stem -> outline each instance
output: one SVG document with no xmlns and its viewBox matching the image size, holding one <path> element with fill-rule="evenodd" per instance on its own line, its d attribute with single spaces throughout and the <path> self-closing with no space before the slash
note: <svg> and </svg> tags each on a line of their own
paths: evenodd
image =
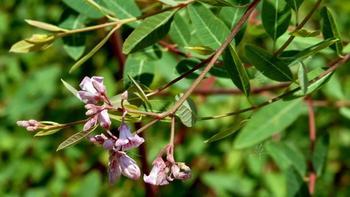
<svg viewBox="0 0 350 197">
<path fill-rule="evenodd" d="M 247 108 L 232 112 L 220 115 L 203 117 L 200 117 L 196 120 L 206 120 L 217 119 L 226 117 L 236 115 L 253 110 L 258 109 L 272 103 L 282 99 L 288 96 L 294 92 L 300 89 L 300 87 L 299 87 L 285 93 L 281 95 L 271 99 L 258 105 Z M 342 65 L 350 60 L 350 54 L 348 54 L 343 57 L 340 57 L 333 61 L 328 66 L 329 68 L 318 76 L 309 82 L 309 86 L 317 81 L 326 75 L 334 71 L 341 65 Z"/>
<path fill-rule="evenodd" d="M 215 53 L 210 60 L 208 64 L 186 92 L 184 94 L 174 105 L 172 108 L 163 114 L 162 113 L 162 117 L 165 117 L 171 114 L 175 113 L 175 112 L 191 94 L 196 87 L 197 87 L 200 82 L 205 76 L 210 69 L 215 65 L 215 63 L 223 52 L 233 39 L 234 37 L 239 31 L 243 25 L 247 20 L 257 5 L 260 1 L 261 0 L 254 0 L 249 6 L 244 14 L 241 18 L 237 23 L 235 27 L 231 30 L 231 32 L 222 45 L 217 49 Z"/>
<path fill-rule="evenodd" d="M 135 131 L 136 134 L 138 134 L 142 132 L 154 124 L 160 120 L 161 119 L 155 119 L 145 125 L 141 128 Z"/>
<path fill-rule="evenodd" d="M 138 110 L 128 109 L 126 110 L 130 113 L 141 114 L 143 115 L 152 116 L 156 118 L 159 118 L 159 114 L 151 112 L 140 111 Z"/>
<path fill-rule="evenodd" d="M 175 129 L 175 116 L 172 116 L 171 119 L 171 131 L 170 140 L 169 144 L 174 147 L 174 143 Z"/>
<path fill-rule="evenodd" d="M 314 153 L 316 138 L 316 130 L 315 119 L 315 115 L 313 107 L 313 102 L 311 97 L 307 97 L 305 100 L 307 105 L 308 110 L 309 122 L 309 128 L 310 150 L 310 157 L 311 159 Z M 309 191 L 311 195 L 313 195 L 315 190 L 316 177 L 316 173 L 312 163 L 312 161 L 310 158 L 308 162 L 309 166 Z"/>
<path fill-rule="evenodd" d="M 201 62 L 195 66 L 190 70 L 184 73 L 163 86 L 157 89 L 150 93 L 146 94 L 147 97 L 153 96 L 161 92 L 177 82 L 186 77 L 195 71 L 202 67 L 209 61 L 212 56 L 209 57 L 209 58 Z"/>
<path fill-rule="evenodd" d="M 307 23 L 314 13 L 318 8 L 320 5 L 322 0 L 318 0 L 308 14 L 299 25 L 297 25 L 294 31 L 296 31 L 302 29 L 305 24 Z M 291 35 L 288 39 L 274 54 L 276 56 L 277 56 L 285 50 L 293 40 L 294 40 L 295 36 Z"/>
</svg>

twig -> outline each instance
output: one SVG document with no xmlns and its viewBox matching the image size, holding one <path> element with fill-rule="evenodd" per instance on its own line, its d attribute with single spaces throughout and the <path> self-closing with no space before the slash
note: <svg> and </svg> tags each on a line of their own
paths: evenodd
<svg viewBox="0 0 350 197">
<path fill-rule="evenodd" d="M 299 25 L 297 25 L 294 31 L 296 31 L 302 29 L 306 23 L 307 23 L 314 13 L 318 8 L 320 5 L 322 0 L 318 0 L 308 14 Z M 288 39 L 274 54 L 276 56 L 277 56 L 285 50 L 293 40 L 294 40 L 295 36 L 291 35 Z"/>
<path fill-rule="evenodd" d="M 247 108 L 232 112 L 220 115 L 203 117 L 200 117 L 196 120 L 208 120 L 221 118 L 240 114 L 246 112 L 261 108 L 269 104 L 277 101 L 282 99 L 299 90 L 301 88 L 299 87 L 294 89 L 293 89 L 281 95 L 271 99 L 258 105 Z M 314 83 L 326 75 L 334 71 L 341 65 L 342 65 L 350 60 L 350 53 L 346 55 L 338 58 L 334 61 L 330 62 L 332 63 L 328 65 L 329 68 L 318 76 L 309 82 L 310 86 L 313 82 Z"/>
<path fill-rule="evenodd" d="M 175 46 L 177 45 L 167 43 L 167 42 L 161 40 L 160 42 L 159 40 L 159 44 L 169 51 L 177 55 L 179 55 L 187 58 L 191 58 L 193 56 L 189 53 L 186 53 L 180 50 Z"/>
<path fill-rule="evenodd" d="M 243 25 L 247 20 L 257 5 L 260 1 L 261 0 L 254 0 L 249 6 L 244 14 L 241 18 L 233 28 L 223 44 L 218 48 L 214 54 L 210 59 L 209 63 L 207 65 L 189 88 L 183 95 L 174 105 L 171 109 L 161 115 L 163 117 L 165 117 L 176 112 L 176 111 L 191 94 L 196 87 L 197 87 L 200 82 L 214 65 L 215 65 L 215 63 L 223 52 L 233 39 L 234 37 L 239 31 Z"/>
<path fill-rule="evenodd" d="M 309 122 L 309 131 L 310 147 L 309 152 L 310 150 L 310 157 L 311 159 L 314 153 L 316 138 L 316 130 L 315 119 L 315 115 L 313 107 L 313 102 L 311 97 L 308 97 L 305 99 L 306 105 L 307 103 Z M 316 179 L 316 173 L 312 163 L 312 161 L 310 158 L 308 162 L 309 172 L 309 191 L 312 196 L 314 194 Z"/>
</svg>

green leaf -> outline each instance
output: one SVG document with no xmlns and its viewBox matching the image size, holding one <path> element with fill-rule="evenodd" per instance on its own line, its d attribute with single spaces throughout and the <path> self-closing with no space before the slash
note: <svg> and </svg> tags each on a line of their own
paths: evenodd
<svg viewBox="0 0 350 197">
<path fill-rule="evenodd" d="M 68 147 L 69 146 L 70 146 L 78 142 L 83 139 L 96 129 L 99 126 L 97 125 L 95 126 L 90 129 L 86 131 L 81 131 L 71 136 L 60 144 L 57 149 L 56 151 L 58 151 Z"/>
<path fill-rule="evenodd" d="M 9 51 L 15 53 L 26 53 L 35 51 L 44 50 L 50 47 L 54 41 L 55 40 L 55 36 L 51 35 L 41 34 L 33 34 L 32 37 L 22 40 L 18 42 L 13 45 L 12 46 Z"/>
<path fill-rule="evenodd" d="M 128 36 L 123 45 L 123 53 L 127 54 L 147 47 L 155 43 L 161 39 L 168 33 L 173 16 L 176 11 L 167 11 L 147 18 Z"/>
<path fill-rule="evenodd" d="M 250 91 L 250 87 L 249 78 L 246 71 L 244 66 L 239 57 L 235 49 L 232 45 L 229 45 L 225 52 L 223 56 L 224 60 L 224 66 L 234 84 L 247 96 L 249 96 Z"/>
<path fill-rule="evenodd" d="M 64 29 L 54 25 L 39 21 L 27 19 L 25 20 L 29 25 L 45 30 L 55 32 L 66 32 L 69 30 Z"/>
<path fill-rule="evenodd" d="M 289 169 L 285 171 L 285 173 L 287 184 L 287 191 L 288 197 L 292 197 L 299 196 L 306 197 L 310 196 L 309 191 L 308 193 L 308 188 L 304 180 L 303 179 L 294 168 L 290 167 Z"/>
<path fill-rule="evenodd" d="M 287 2 L 288 6 L 289 6 L 296 11 L 298 11 L 299 7 L 300 7 L 304 0 L 284 0 Z"/>
<path fill-rule="evenodd" d="M 174 17 L 174 20 L 170 28 L 169 34 L 172 40 L 178 45 L 184 47 L 184 46 L 188 46 L 190 45 L 191 35 L 190 28 L 189 26 L 180 14 L 181 13 L 177 13 Z"/>
<path fill-rule="evenodd" d="M 292 99 L 297 97 L 301 97 L 302 96 L 307 95 L 315 91 L 321 87 L 329 80 L 332 75 L 332 73 L 329 73 L 320 78 L 315 81 L 316 78 L 313 78 L 312 80 L 308 82 L 307 91 L 305 92 L 301 89 L 296 91 L 292 93 L 292 95 L 288 97 L 288 99 Z M 310 78 L 315 77 L 315 73 L 321 74 L 324 71 L 321 69 L 315 69 L 307 74 L 307 76 L 310 80 Z M 293 86 L 290 88 L 294 88 Z"/>
<path fill-rule="evenodd" d="M 301 176 L 305 176 L 305 175 L 307 168 L 306 164 L 306 160 L 301 152 L 294 147 L 293 147 L 282 142 L 272 142 L 265 145 L 267 152 L 274 160 L 281 170 L 287 170 L 291 167 L 295 168 L 299 174 Z"/>
<path fill-rule="evenodd" d="M 271 79 L 278 81 L 292 81 L 293 79 L 293 75 L 286 63 L 278 59 L 264 50 L 258 47 L 251 45 L 247 45 L 246 48 L 246 56 L 249 62 L 255 66 L 262 74 Z"/>
<path fill-rule="evenodd" d="M 60 129 L 51 129 L 38 131 L 34 136 L 37 137 L 45 136 L 54 134 L 55 133 L 61 130 L 63 128 L 58 128 Z"/>
<path fill-rule="evenodd" d="M 288 65 L 292 65 L 304 60 L 308 58 L 313 56 L 315 54 L 326 48 L 335 43 L 338 39 L 334 38 L 329 38 L 305 49 L 299 52 L 293 57 L 290 59 L 294 59 L 288 63 Z"/>
<path fill-rule="evenodd" d="M 243 15 L 245 11 L 245 9 L 243 9 L 240 7 L 224 7 L 220 9 L 219 17 L 221 18 L 228 27 L 230 29 L 232 29 L 237 23 Z M 243 38 L 244 34 L 246 30 L 247 25 L 245 24 L 244 24 L 241 29 L 234 38 L 236 45 L 238 45 Z"/>
<path fill-rule="evenodd" d="M 307 93 L 308 85 L 308 81 L 309 83 L 307 76 L 307 70 L 305 64 L 303 62 L 299 62 L 298 77 L 299 84 L 302 92 L 304 93 L 302 94 L 306 94 Z"/>
<path fill-rule="evenodd" d="M 149 61 L 147 61 L 147 59 L 141 57 L 141 58 L 137 57 L 136 53 L 128 55 L 124 68 L 124 76 L 129 76 L 133 78 L 135 80 L 147 86 L 151 84 L 154 77 L 154 64 L 153 64 Z M 127 87 L 132 83 L 129 77 L 124 77 L 123 79 L 124 87 Z"/>
<path fill-rule="evenodd" d="M 136 87 L 137 92 L 133 92 L 133 94 L 134 94 L 140 98 L 146 105 L 150 106 L 148 99 L 146 95 L 140 85 L 134 80 L 132 76 L 128 75 L 129 78 L 132 83 L 133 83 L 134 87 Z M 130 100 L 129 98 L 128 100 Z"/>
<path fill-rule="evenodd" d="M 322 30 L 323 36 L 325 39 L 330 38 L 337 38 L 338 40 L 337 42 L 330 46 L 330 48 L 332 48 L 339 56 L 342 52 L 343 47 L 342 45 L 340 35 L 334 18 L 331 11 L 326 7 L 323 7 L 321 10 L 322 22 Z"/>
<path fill-rule="evenodd" d="M 78 98 L 79 98 L 78 93 L 78 91 L 72 86 L 68 83 L 62 79 L 61 80 L 61 81 L 66 88 L 68 90 L 75 96 Z"/>
<path fill-rule="evenodd" d="M 196 107 L 193 101 L 189 98 L 178 108 L 178 109 L 175 114 L 181 121 L 184 125 L 188 127 L 192 127 L 195 123 L 196 119 L 196 114 L 197 112 Z M 178 95 L 174 98 L 177 100 L 179 100 L 182 96 L 183 95 Z"/>
<path fill-rule="evenodd" d="M 314 37 L 319 35 L 320 33 L 320 31 L 316 30 L 317 31 L 312 31 L 305 29 L 301 29 L 294 31 L 289 34 L 296 37 Z"/>
<path fill-rule="evenodd" d="M 176 66 L 176 71 L 177 71 L 179 75 L 181 75 L 187 72 L 193 68 L 195 66 L 200 63 L 200 61 L 196 59 L 190 58 L 188 59 L 184 59 L 180 61 L 179 62 Z M 196 72 L 194 72 L 190 74 L 185 78 L 191 79 L 194 79 L 198 77 L 200 75 Z"/>
<path fill-rule="evenodd" d="M 234 128 L 230 128 L 220 131 L 212 136 L 208 139 L 203 142 L 206 143 L 210 143 L 221 140 L 235 133 L 240 129 L 243 127 L 243 122 L 240 123 L 242 124 L 236 124 L 232 127 Z"/>
<path fill-rule="evenodd" d="M 84 63 L 98 51 L 108 40 L 119 27 L 116 27 L 110 31 L 93 49 L 87 54 L 80 59 L 70 68 L 69 73 L 71 73 L 79 67 Z"/>
<path fill-rule="evenodd" d="M 224 0 L 199 0 L 197 1 L 202 2 L 210 5 L 217 6 L 234 6 L 232 3 Z"/>
<path fill-rule="evenodd" d="M 109 10 L 113 11 L 116 16 L 120 19 L 134 18 L 137 17 L 141 15 L 141 12 L 134 0 L 103 0 L 104 4 L 105 3 Z M 131 26 L 135 27 L 135 25 L 141 23 L 139 22 L 134 22 L 136 23 L 131 23 Z"/>
<path fill-rule="evenodd" d="M 294 99 L 296 100 L 286 101 L 280 100 L 266 106 L 261 109 L 255 113 L 253 115 L 246 125 L 238 135 L 235 141 L 235 148 L 239 149 L 248 147 L 260 143 L 264 140 L 270 137 L 274 134 L 281 132 L 296 120 L 303 111 L 304 107 L 303 104 L 302 99 Z"/>
<path fill-rule="evenodd" d="M 348 119 L 350 119 L 350 108 L 344 107 L 343 107 L 339 109 L 339 113 L 344 117 Z"/>
<path fill-rule="evenodd" d="M 213 14 L 209 9 L 204 6 L 200 4 L 196 5 L 198 6 L 190 5 L 188 7 L 188 12 L 190 16 L 194 28 L 196 32 L 195 33 L 198 37 L 202 44 L 213 49 L 220 47 L 223 42 L 229 34 L 229 30 L 224 23 Z"/>
<path fill-rule="evenodd" d="M 315 170 L 318 176 L 321 176 L 323 170 L 327 160 L 328 150 L 330 141 L 328 132 L 325 134 L 321 136 L 317 139 L 314 152 L 312 156 L 312 163 Z"/>
<path fill-rule="evenodd" d="M 71 8 L 77 12 L 90 18 L 97 19 L 103 17 L 103 14 L 94 6 L 85 0 L 63 0 L 64 3 Z M 95 0 L 95 2 L 99 4 L 102 1 L 100 0 Z"/>
<path fill-rule="evenodd" d="M 285 0 L 264 0 L 261 14 L 262 12 L 262 23 L 266 31 L 270 36 L 273 40 L 277 40 L 277 38 L 281 36 L 288 28 L 291 18 L 291 14 L 290 7 L 283 1 Z"/>
<path fill-rule="evenodd" d="M 86 46 L 85 45 L 86 41 L 86 37 L 85 34 L 81 33 L 76 33 L 78 34 L 73 34 L 63 37 L 64 48 L 68 55 L 75 60 L 79 59 L 83 54 L 85 50 Z M 60 26 L 69 29 L 76 29 L 84 27 L 84 25 L 85 17 L 81 15 L 76 16 L 74 15 L 69 15 L 68 17 L 64 19 Z"/>
</svg>

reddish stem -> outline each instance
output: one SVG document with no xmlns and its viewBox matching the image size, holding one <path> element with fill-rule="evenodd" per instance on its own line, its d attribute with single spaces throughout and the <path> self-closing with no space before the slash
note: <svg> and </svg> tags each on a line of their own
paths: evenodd
<svg viewBox="0 0 350 197">
<path fill-rule="evenodd" d="M 315 114 L 313 105 L 313 101 L 311 97 L 307 97 L 305 100 L 306 104 L 307 104 L 309 121 L 309 129 L 310 149 L 310 157 L 311 159 L 314 153 L 316 138 L 316 133 Z M 310 158 L 308 162 L 309 166 L 309 191 L 311 195 L 313 195 L 315 190 L 316 178 L 316 173 L 312 163 L 312 161 Z"/>
</svg>

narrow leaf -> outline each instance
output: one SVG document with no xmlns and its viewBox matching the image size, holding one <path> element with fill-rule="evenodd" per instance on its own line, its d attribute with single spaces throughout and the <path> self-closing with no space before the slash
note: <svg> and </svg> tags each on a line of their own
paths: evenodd
<svg viewBox="0 0 350 197">
<path fill-rule="evenodd" d="M 149 106 L 150 106 L 149 101 L 148 103 L 148 99 L 146 95 L 141 87 L 132 77 L 133 76 L 128 75 L 128 76 L 130 80 L 136 88 L 137 92 L 138 93 L 133 93 L 136 94 L 140 99 L 141 97 L 141 100 Z"/>
<path fill-rule="evenodd" d="M 86 131 L 81 131 L 71 136 L 60 144 L 58 147 L 56 151 L 58 151 L 68 147 L 69 146 L 70 146 L 78 142 L 87 136 L 97 128 L 97 125 L 95 126 L 90 129 Z"/>
<path fill-rule="evenodd" d="M 140 16 L 141 14 L 141 12 L 134 0 L 103 0 L 103 1 L 109 9 L 120 19 L 134 18 Z M 136 24 L 138 24 L 141 22 L 135 22 L 130 24 L 132 25 L 130 26 L 136 27 Z"/>
<path fill-rule="evenodd" d="M 139 82 L 147 86 L 149 86 L 152 82 L 154 75 L 154 64 L 150 63 L 147 59 L 141 57 L 139 58 L 134 53 L 129 55 L 128 56 L 124 66 L 124 72 L 123 76 L 129 76 L 133 78 L 134 80 Z M 131 81 L 129 77 L 124 77 L 123 81 L 124 85 L 124 87 L 128 87 L 130 85 Z"/>
<path fill-rule="evenodd" d="M 308 85 L 307 70 L 305 64 L 302 62 L 299 63 L 298 75 L 298 79 L 301 90 L 304 93 L 302 94 L 306 94 L 307 93 Z"/>
<path fill-rule="evenodd" d="M 71 73 L 79 67 L 84 63 L 98 51 L 108 40 L 119 27 L 119 26 L 111 30 L 95 47 L 87 54 L 79 60 L 70 68 L 69 73 Z"/>
<path fill-rule="evenodd" d="M 285 0 L 265 0 L 263 1 L 262 12 L 262 23 L 266 31 L 270 36 L 273 40 L 277 40 L 277 38 L 281 36 L 287 29 L 291 20 L 291 14 L 290 7 L 283 1 Z"/>
<path fill-rule="evenodd" d="M 123 45 L 123 53 L 127 54 L 147 47 L 155 43 L 161 39 L 168 33 L 173 16 L 175 12 L 176 11 L 167 11 L 147 18 L 128 36 Z"/>
<path fill-rule="evenodd" d="M 231 128 L 226 129 L 218 132 L 208 139 L 203 142 L 207 143 L 210 143 L 221 140 L 235 133 L 240 129 L 243 127 L 243 123 L 239 124 L 237 124 Z"/>
<path fill-rule="evenodd" d="M 26 53 L 35 51 L 44 50 L 50 47 L 54 41 L 55 39 L 56 38 L 52 35 L 38 34 L 33 34 L 32 37 L 25 39 L 15 43 L 10 49 L 9 51 L 15 53 Z"/>
<path fill-rule="evenodd" d="M 246 48 L 246 56 L 249 62 L 255 66 L 259 71 L 267 77 L 274 80 L 279 81 L 291 81 L 293 80 L 293 76 L 291 71 L 287 65 L 283 62 L 275 57 L 264 50 L 260 48 L 256 47 L 252 45 L 247 45 Z"/>
<path fill-rule="evenodd" d="M 190 5 L 188 7 L 188 12 L 190 16 L 194 28 L 196 32 L 195 33 L 198 37 L 202 44 L 213 49 L 219 48 L 229 33 L 229 30 L 225 24 L 212 13 L 209 9 L 204 6 L 200 4 L 196 5 L 198 6 Z"/>
<path fill-rule="evenodd" d="M 27 19 L 25 20 L 29 25 L 45 30 L 55 32 L 66 32 L 69 30 L 64 29 L 54 25 L 39 21 Z"/>
<path fill-rule="evenodd" d="M 247 96 L 249 96 L 250 91 L 250 87 L 249 78 L 246 71 L 244 66 L 239 57 L 235 49 L 232 45 L 229 45 L 225 52 L 223 56 L 224 60 L 224 65 L 231 79 L 236 86 Z"/>
<path fill-rule="evenodd" d="M 95 6 L 91 5 L 88 1 L 84 0 L 63 0 L 64 3 L 71 8 L 79 13 L 91 18 L 95 19 L 103 17 L 103 15 Z M 95 0 L 96 3 L 100 3 L 102 1 L 100 0 Z"/>
<path fill-rule="evenodd" d="M 332 13 L 327 7 L 323 7 L 321 10 L 322 22 L 322 30 L 323 36 L 325 39 L 330 38 L 337 38 L 338 40 L 338 41 L 330 46 L 330 48 L 332 48 L 339 56 L 342 52 L 343 47 L 342 45 L 340 35 L 334 18 Z"/>
<path fill-rule="evenodd" d="M 274 134 L 281 132 L 296 120 L 303 111 L 304 107 L 301 99 L 294 99 L 296 100 L 286 101 L 280 100 L 266 106 L 261 109 L 255 113 L 253 115 L 246 125 L 238 135 L 235 141 L 235 148 L 245 148 L 260 143 L 264 140 L 270 137 Z"/>
<path fill-rule="evenodd" d="M 78 93 L 78 91 L 72 86 L 68 83 L 62 79 L 61 80 L 61 81 L 66 88 L 68 90 L 75 96 L 80 99 Z"/>
<path fill-rule="evenodd" d="M 197 0 L 199 1 L 210 5 L 217 6 L 234 6 L 232 3 L 224 0 Z"/>
<path fill-rule="evenodd" d="M 303 179 L 294 168 L 290 167 L 289 169 L 285 171 L 285 173 L 287 184 L 287 197 L 297 197 L 295 196 L 309 197 L 310 195 L 308 191 L 308 187 Z"/>
<path fill-rule="evenodd" d="M 60 129 L 52 129 L 46 130 L 42 130 L 38 132 L 33 136 L 37 137 L 40 137 L 44 136 L 51 135 L 61 130 L 63 128 L 58 128 Z"/>
<path fill-rule="evenodd" d="M 181 122 L 186 126 L 188 127 L 192 127 L 195 123 L 196 119 L 196 115 L 197 111 L 194 102 L 190 99 L 188 98 L 178 109 L 175 114 L 176 116 L 180 118 Z M 182 95 L 178 95 L 174 98 L 177 100 L 179 100 L 180 99 Z"/>
<path fill-rule="evenodd" d="M 229 29 L 232 29 L 237 23 L 243 15 L 245 11 L 245 9 L 243 9 L 240 7 L 222 7 L 219 14 L 220 19 L 227 25 Z M 245 24 L 244 24 L 241 29 L 234 38 L 236 45 L 238 45 L 243 38 L 244 34 L 246 30 L 247 25 Z"/>
<path fill-rule="evenodd" d="M 296 37 L 314 37 L 319 35 L 320 33 L 320 31 L 316 30 L 317 31 L 312 31 L 305 29 L 300 29 L 295 31 L 294 31 L 290 33 L 292 35 Z"/>
</svg>

